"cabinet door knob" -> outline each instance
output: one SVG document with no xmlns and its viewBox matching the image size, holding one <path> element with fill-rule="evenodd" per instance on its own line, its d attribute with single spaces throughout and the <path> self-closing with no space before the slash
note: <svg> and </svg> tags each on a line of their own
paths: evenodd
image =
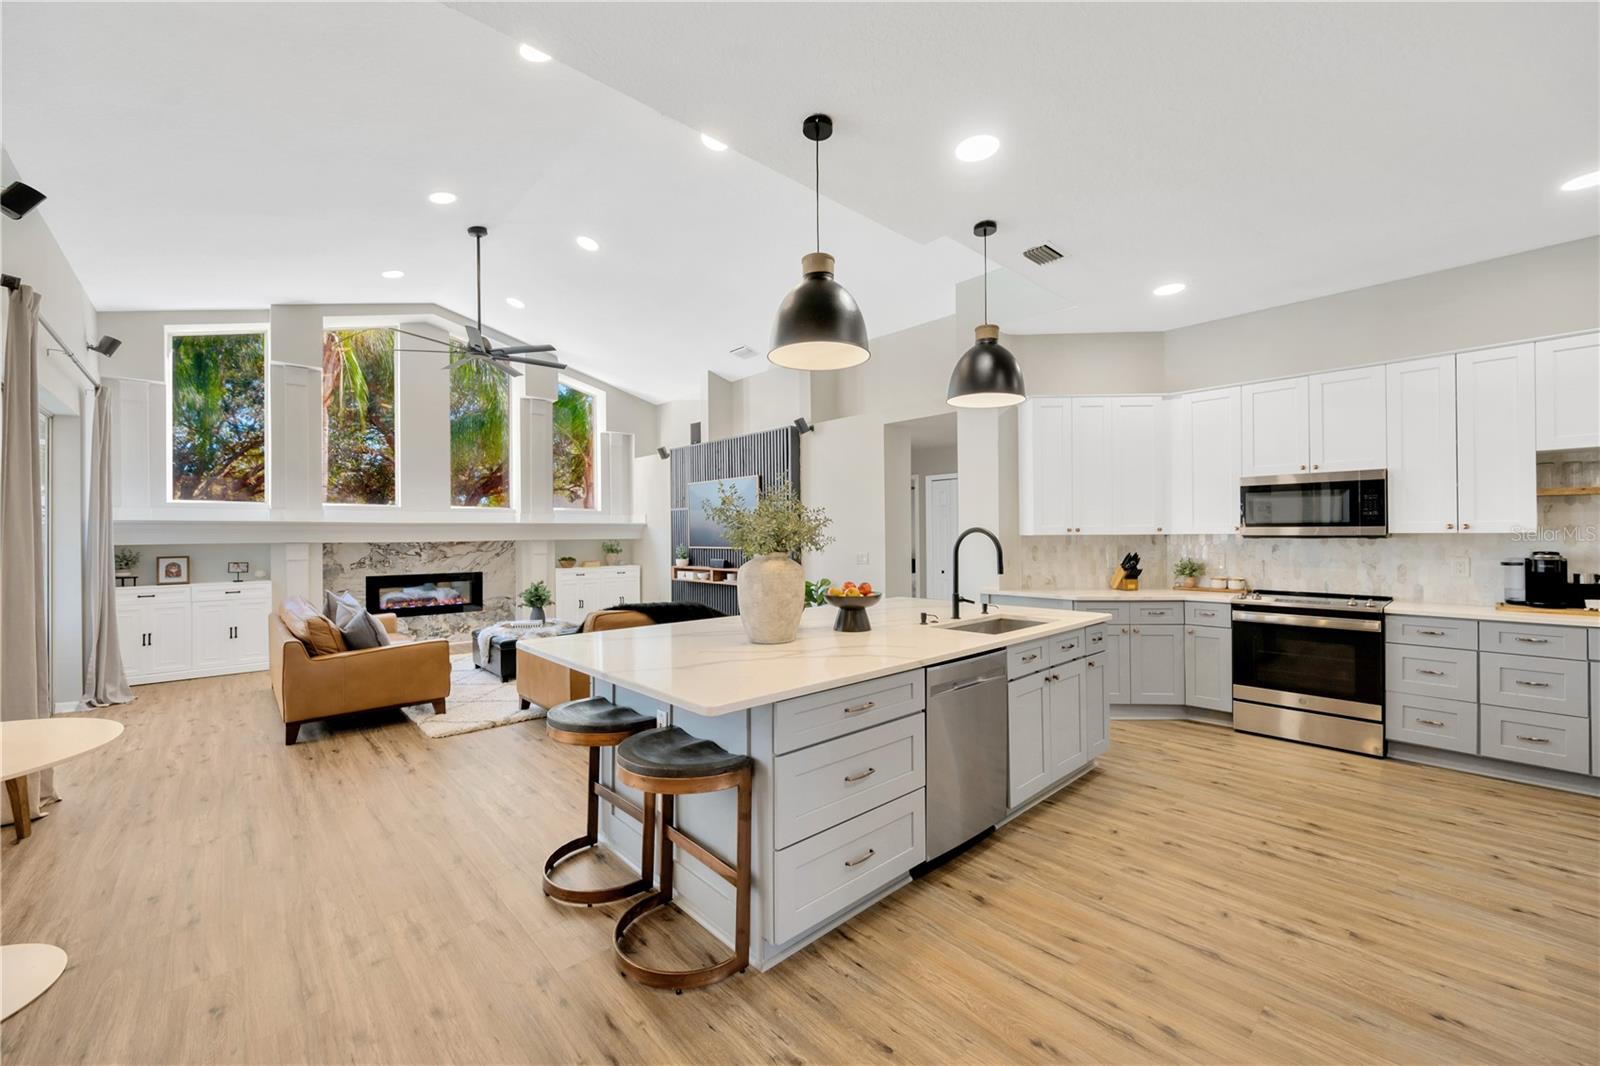
<svg viewBox="0 0 1600 1066">
<path fill-rule="evenodd" d="M 1301 464 L 1299 467 L 1300 471 L 1305 471 L 1307 468 L 1305 464 Z"/>
<path fill-rule="evenodd" d="M 1314 470 L 1319 469 L 1319 464 L 1312 464 L 1312 469 Z"/>
<path fill-rule="evenodd" d="M 1186 630 L 1187 634 L 1193 635 L 1195 631 L 1194 628 L 1191 627 Z"/>
<path fill-rule="evenodd" d="M 1470 529 L 1472 524 L 1463 522 L 1461 528 L 1464 530 Z"/>
<path fill-rule="evenodd" d="M 1444 527 L 1448 530 L 1452 530 L 1456 527 L 1454 523 L 1446 523 Z"/>
</svg>

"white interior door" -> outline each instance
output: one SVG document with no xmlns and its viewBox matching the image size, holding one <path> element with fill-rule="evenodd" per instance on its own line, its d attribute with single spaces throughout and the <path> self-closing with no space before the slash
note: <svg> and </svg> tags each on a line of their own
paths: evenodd
<svg viewBox="0 0 1600 1066">
<path fill-rule="evenodd" d="M 950 568 L 952 563 L 954 543 L 958 532 L 958 475 L 933 475 L 925 478 L 924 507 L 926 557 L 924 561 L 925 586 L 924 597 L 932 599 L 948 599 L 952 592 Z"/>
</svg>

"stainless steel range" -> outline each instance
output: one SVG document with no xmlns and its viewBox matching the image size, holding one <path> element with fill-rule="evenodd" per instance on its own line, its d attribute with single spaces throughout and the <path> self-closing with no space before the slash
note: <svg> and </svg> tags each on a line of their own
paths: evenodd
<svg viewBox="0 0 1600 1066">
<path fill-rule="evenodd" d="M 1232 602 L 1233 648 L 1233 721 L 1237 730 L 1377 756 L 1385 755 L 1383 714 L 1384 658 L 1383 613 L 1392 597 L 1262 590 L 1241 596 Z"/>
</svg>

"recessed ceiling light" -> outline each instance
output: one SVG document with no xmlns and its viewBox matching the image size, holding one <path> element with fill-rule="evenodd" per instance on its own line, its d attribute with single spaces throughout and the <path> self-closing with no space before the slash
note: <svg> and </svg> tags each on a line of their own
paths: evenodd
<svg viewBox="0 0 1600 1066">
<path fill-rule="evenodd" d="M 727 144 L 707 134 L 703 133 L 700 136 L 700 140 L 705 147 L 715 152 L 721 152 L 727 149 Z"/>
<path fill-rule="evenodd" d="M 525 308 L 525 302 L 515 297 L 507 297 L 505 302 L 512 308 L 520 310 Z"/>
<path fill-rule="evenodd" d="M 1566 182 L 1560 187 L 1562 191 L 1576 191 L 1600 186 L 1600 171 L 1595 171 L 1574 178 Z"/>
<path fill-rule="evenodd" d="M 403 271 L 395 269 L 381 271 L 381 277 L 385 279 L 399 279 L 405 276 Z"/>
<path fill-rule="evenodd" d="M 1186 284 L 1182 282 L 1173 282 L 1158 286 L 1152 290 L 1153 294 L 1159 296 L 1168 296 L 1175 295 L 1186 290 Z"/>
<path fill-rule="evenodd" d="M 550 55 L 539 50 L 526 43 L 521 43 L 518 47 L 518 53 L 524 60 L 534 63 L 542 63 L 547 62 L 551 59 Z"/>
<path fill-rule="evenodd" d="M 960 161 L 973 162 L 985 160 L 995 155 L 1001 145 L 997 137 L 987 134 L 978 134 L 962 140 L 955 148 L 955 155 Z"/>
<path fill-rule="evenodd" d="M 578 236 L 575 241 L 579 247 L 587 251 L 594 252 L 598 250 L 599 246 L 597 241 L 587 236 Z"/>
<path fill-rule="evenodd" d="M 447 205 L 456 202 L 457 198 L 456 194 L 445 191 L 437 191 L 429 194 L 428 199 L 431 203 L 438 205 Z"/>
</svg>

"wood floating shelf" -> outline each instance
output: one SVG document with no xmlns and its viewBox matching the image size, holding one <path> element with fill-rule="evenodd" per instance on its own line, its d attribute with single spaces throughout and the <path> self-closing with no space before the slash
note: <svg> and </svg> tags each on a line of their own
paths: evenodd
<svg viewBox="0 0 1600 1066">
<path fill-rule="evenodd" d="M 738 568 L 717 568 L 706 566 L 692 566 L 674 565 L 672 572 L 672 581 L 694 584 L 737 584 L 737 580 L 729 575 L 737 575 Z M 689 573 L 702 573 L 710 575 L 705 578 L 698 578 L 681 576 Z"/>
<path fill-rule="evenodd" d="M 1576 486 L 1574 487 L 1558 487 L 1540 488 L 1536 491 L 1539 497 L 1556 497 L 1600 495 L 1600 486 Z"/>
</svg>

